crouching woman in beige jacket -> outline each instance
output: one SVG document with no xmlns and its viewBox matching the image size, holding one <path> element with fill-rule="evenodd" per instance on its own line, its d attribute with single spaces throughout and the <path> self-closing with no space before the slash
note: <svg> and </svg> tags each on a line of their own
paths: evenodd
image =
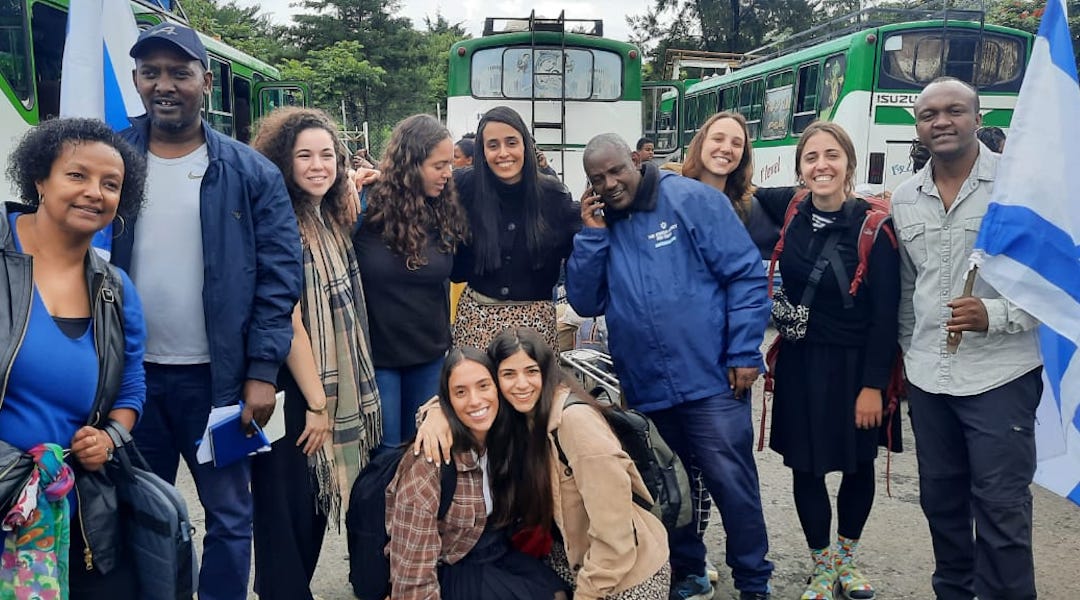
<svg viewBox="0 0 1080 600">
<path fill-rule="evenodd" d="M 498 478 L 501 493 L 509 494 L 517 518 L 515 544 L 525 552 L 547 556 L 553 568 L 574 588 L 574 599 L 654 600 L 668 597 L 670 577 L 666 528 L 655 516 L 634 502 L 634 494 L 652 499 L 638 471 L 602 415 L 603 409 L 560 370 L 555 354 L 535 331 L 524 328 L 504 331 L 489 346 L 488 353 L 496 367 L 499 391 L 514 410 L 511 414 L 514 471 Z M 432 459 L 439 447 L 450 448 L 448 430 L 436 404 L 422 408 L 427 414 L 418 436 Z"/>
</svg>

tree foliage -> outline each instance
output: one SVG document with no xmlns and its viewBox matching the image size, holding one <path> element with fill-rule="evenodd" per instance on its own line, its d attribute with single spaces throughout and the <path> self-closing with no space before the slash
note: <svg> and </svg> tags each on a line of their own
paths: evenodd
<svg viewBox="0 0 1080 600">
<path fill-rule="evenodd" d="M 987 20 L 993 23 L 1035 33 L 1038 29 L 1046 4 L 1045 0 L 997 0 L 987 9 Z M 1066 3 L 1069 16 L 1069 25 L 1075 60 L 1080 66 L 1080 0 L 1068 0 Z"/>
<path fill-rule="evenodd" d="M 235 0 L 185 0 L 184 6 L 192 26 L 279 68 L 284 78 L 305 82 L 311 88 L 311 104 L 322 108 L 341 121 L 343 115 L 349 129 L 357 129 L 362 121 L 368 121 L 374 149 L 378 150 L 395 123 L 408 115 L 422 112 L 435 113 L 438 106 L 445 106 L 449 47 L 455 42 L 468 37 L 460 23 L 450 23 L 440 13 L 424 21 L 423 30 L 414 29 L 410 20 L 400 15 L 400 0 L 301 0 L 296 6 L 306 12 L 293 15 L 291 25 L 276 25 L 258 6 L 240 7 Z"/>
</svg>

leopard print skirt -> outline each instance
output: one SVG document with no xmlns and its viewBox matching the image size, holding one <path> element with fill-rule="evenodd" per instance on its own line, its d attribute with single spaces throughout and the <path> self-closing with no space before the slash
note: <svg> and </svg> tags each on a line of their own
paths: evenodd
<svg viewBox="0 0 1080 600">
<path fill-rule="evenodd" d="M 604 600 L 662 600 L 669 597 L 671 581 L 670 563 L 665 563 L 659 571 L 644 581 L 630 588 L 612 595 L 606 596 Z M 556 541 L 552 547 L 552 551 L 544 562 L 573 589 L 576 582 L 576 578 L 569 565 L 564 546 L 561 542 Z"/>
<path fill-rule="evenodd" d="M 550 301 L 521 302 L 517 301 L 503 302 L 496 301 L 466 287 L 459 300 L 456 317 L 453 328 L 453 344 L 458 347 L 470 347 L 485 350 L 495 337 L 506 329 L 525 327 L 531 328 L 538 332 L 552 349 L 558 354 L 556 311 L 554 303 Z"/>
</svg>

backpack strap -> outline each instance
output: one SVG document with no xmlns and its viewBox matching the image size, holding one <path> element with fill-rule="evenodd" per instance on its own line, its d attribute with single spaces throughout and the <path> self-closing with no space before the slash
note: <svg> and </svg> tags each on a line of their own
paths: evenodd
<svg viewBox="0 0 1080 600">
<path fill-rule="evenodd" d="M 774 248 L 770 261 L 768 276 L 768 295 L 771 299 L 773 292 L 773 282 L 775 269 L 784 247 L 784 242 L 788 227 L 797 213 L 799 204 L 809 195 L 809 190 L 805 188 L 798 188 L 792 198 L 785 212 L 784 221 L 780 231 L 780 237 Z"/>
<path fill-rule="evenodd" d="M 843 231 L 836 230 L 831 232 L 826 239 L 819 254 L 815 264 L 809 276 L 800 301 L 800 305 L 810 307 L 816 294 L 816 290 L 826 269 L 832 263 L 834 272 L 836 272 L 835 264 L 839 259 L 836 249 Z M 844 289 L 843 284 L 840 289 Z"/>
<path fill-rule="evenodd" d="M 452 457 L 450 464 L 444 463 L 440 463 L 440 497 L 437 514 L 437 519 L 441 521 L 447 513 L 452 503 L 453 498 L 456 492 L 457 478 L 457 472 L 456 465 Z"/>
<path fill-rule="evenodd" d="M 568 474 L 573 473 L 567 458 L 560 444 L 558 434 L 558 429 L 556 429 L 551 432 L 553 441 L 555 445 L 558 457 L 561 463 L 567 467 Z M 571 392 L 567 397 L 563 405 L 564 409 L 572 405 L 586 403 Z"/>
<path fill-rule="evenodd" d="M 862 282 L 865 278 L 868 267 L 869 258 L 874 244 L 879 233 L 884 231 L 888 238 L 893 248 L 899 248 L 889 212 L 872 204 L 867 211 L 860 229 L 858 241 L 858 265 L 849 289 L 849 295 L 855 296 Z"/>
<path fill-rule="evenodd" d="M 573 470 L 563 449 L 559 440 L 557 429 L 552 432 L 552 439 L 554 443 L 559 460 L 565 468 L 566 475 L 573 475 Z M 651 511 L 654 504 L 636 492 L 632 492 L 632 496 L 633 502 L 647 511 Z M 571 393 L 568 397 L 564 404 L 564 408 L 577 404 L 585 404 L 585 402 Z M 611 430 L 614 435 L 619 436 L 612 430 Z M 622 441 L 618 439 L 621 447 Z"/>
<path fill-rule="evenodd" d="M 764 448 L 766 425 L 766 421 L 769 401 L 773 396 L 775 381 L 775 368 L 782 342 L 782 336 L 777 335 L 773 340 L 766 353 L 765 358 L 764 390 L 757 451 L 761 452 Z"/>
</svg>

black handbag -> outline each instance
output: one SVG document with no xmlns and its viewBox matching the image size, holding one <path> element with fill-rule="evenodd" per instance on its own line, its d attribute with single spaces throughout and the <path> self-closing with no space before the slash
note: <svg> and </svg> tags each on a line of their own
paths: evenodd
<svg viewBox="0 0 1080 600">
<path fill-rule="evenodd" d="M 844 304 L 846 309 L 854 305 L 848 291 L 847 275 L 843 271 L 843 262 L 836 250 L 842 231 L 833 231 L 826 239 L 806 283 L 799 304 L 794 304 L 781 286 L 774 291 L 771 315 L 775 326 L 780 336 L 786 340 L 793 341 L 801 340 L 806 337 L 811 306 L 819 283 L 827 267 L 831 266 L 840 288 L 844 294 Z"/>
<path fill-rule="evenodd" d="M 0 518 L 6 516 L 16 502 L 19 496 L 29 481 L 34 468 L 34 460 L 32 456 L 4 441 L 0 440 Z"/>
</svg>

